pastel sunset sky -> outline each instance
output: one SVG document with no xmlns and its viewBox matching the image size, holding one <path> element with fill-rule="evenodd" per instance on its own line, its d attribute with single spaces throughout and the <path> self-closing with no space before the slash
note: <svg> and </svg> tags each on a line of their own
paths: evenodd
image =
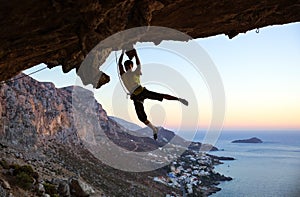
<svg viewBox="0 0 300 197">
<path fill-rule="evenodd" d="M 285 25 L 267 27 L 260 29 L 258 34 L 253 30 L 229 40 L 224 34 L 208 38 L 196 39 L 197 43 L 203 48 L 203 52 L 210 58 L 216 68 L 224 86 L 225 98 L 225 115 L 223 129 L 291 129 L 300 130 L 300 23 L 294 23 Z M 185 69 L 184 61 L 171 57 L 156 49 L 154 45 L 144 50 L 138 51 L 143 67 L 142 83 L 154 91 L 164 92 L 187 98 L 191 102 L 189 107 L 182 106 L 178 102 L 170 101 L 159 102 L 155 101 L 144 102 L 150 120 L 155 124 L 172 129 L 179 127 L 205 129 L 210 125 L 212 114 L 212 104 L 209 84 L 201 76 L 197 78 L 192 69 Z M 115 54 L 111 54 L 107 61 L 105 70 L 111 77 L 111 82 L 98 90 L 93 90 L 96 98 L 110 116 L 118 116 L 132 122 L 142 125 L 136 117 L 133 105 L 121 88 L 117 73 L 115 61 Z M 45 70 L 32 76 L 39 81 L 49 81 L 60 87 L 79 84 L 74 70 L 64 75 L 59 67 L 49 70 Z M 39 65 L 25 71 L 26 75 L 45 65 Z M 182 79 L 187 82 L 186 88 L 175 84 Z M 195 98 L 185 93 L 187 89 L 196 94 Z M 167 65 L 172 65 L 164 71 L 159 66 L 160 64 Z M 175 80 L 165 85 L 164 80 Z M 182 89 L 182 95 L 178 95 L 178 89 Z M 143 47 L 143 43 L 136 46 Z M 177 73 L 180 79 L 176 78 Z"/>
</svg>

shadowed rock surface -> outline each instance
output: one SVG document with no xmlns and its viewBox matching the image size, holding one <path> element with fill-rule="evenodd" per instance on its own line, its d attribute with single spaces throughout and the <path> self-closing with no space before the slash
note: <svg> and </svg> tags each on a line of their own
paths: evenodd
<svg viewBox="0 0 300 197">
<path fill-rule="evenodd" d="M 300 21 L 300 0 L 268 0 L 262 1 L 254 0 L 250 1 L 238 0 L 207 1 L 201 0 L 197 1 L 181 0 L 127 0 L 123 1 L 119 0 L 104 1 L 90 0 L 67 0 L 63 1 L 53 0 L 46 1 L 30 0 L 11 0 L 9 1 L 1 1 L 0 14 L 0 80 L 6 80 L 16 75 L 21 71 L 41 63 L 45 63 L 50 67 L 61 65 L 64 72 L 68 72 L 72 69 L 78 69 L 89 51 L 104 39 L 116 33 L 133 27 L 148 26 L 160 26 L 172 28 L 187 34 L 193 38 L 201 38 L 225 33 L 230 38 L 253 29 L 270 25 L 285 24 Z M 100 64 L 93 67 L 94 71 L 89 77 L 80 76 L 85 84 L 90 83 L 97 87 L 99 81 L 90 81 L 91 78 L 103 77 L 101 83 L 105 83 L 110 79 L 97 68 L 103 63 L 110 52 L 124 48 L 120 43 L 120 46 L 108 46 L 102 49 Z M 150 41 L 158 44 L 162 40 L 170 39 L 168 34 L 161 34 L 145 40 L 142 36 L 134 41 Z"/>
</svg>

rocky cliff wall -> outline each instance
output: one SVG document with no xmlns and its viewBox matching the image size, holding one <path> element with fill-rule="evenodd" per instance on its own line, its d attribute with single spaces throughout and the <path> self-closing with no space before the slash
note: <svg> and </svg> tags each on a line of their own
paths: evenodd
<svg viewBox="0 0 300 197">
<path fill-rule="evenodd" d="M 70 141 L 75 142 L 79 142 L 78 133 L 83 133 L 85 129 L 102 129 L 101 127 L 97 128 L 98 122 L 94 124 L 85 122 L 84 127 L 79 125 L 84 121 L 92 121 L 87 119 L 88 115 L 95 117 L 102 124 L 104 129 L 107 124 L 108 119 L 106 113 L 102 108 L 102 107 L 94 98 L 93 93 L 78 87 L 69 87 L 58 89 L 51 83 L 41 83 L 23 74 L 19 74 L 16 78 L 22 77 L 21 79 L 1 84 L 0 95 L 0 137 L 5 140 L 15 145 L 21 145 L 32 146 L 46 141 L 47 140 L 56 139 L 62 142 Z M 84 102 L 76 107 L 72 105 L 75 97 L 72 93 L 74 88 L 79 88 L 76 92 L 85 96 L 82 98 L 87 100 L 90 102 Z M 83 117 L 79 117 L 82 113 Z"/>
</svg>

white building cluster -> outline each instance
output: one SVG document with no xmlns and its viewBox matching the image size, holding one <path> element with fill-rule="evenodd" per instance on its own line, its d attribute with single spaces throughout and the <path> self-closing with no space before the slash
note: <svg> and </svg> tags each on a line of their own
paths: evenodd
<svg viewBox="0 0 300 197">
<path fill-rule="evenodd" d="M 177 188 L 188 194 L 193 194 L 195 189 L 199 190 L 207 188 L 202 184 L 203 178 L 209 176 L 214 173 L 213 168 L 213 159 L 204 153 L 202 152 L 198 153 L 194 152 L 190 152 L 189 154 L 186 154 L 170 164 L 170 170 L 166 176 L 154 177 L 154 181 L 167 185 L 171 187 Z"/>
</svg>

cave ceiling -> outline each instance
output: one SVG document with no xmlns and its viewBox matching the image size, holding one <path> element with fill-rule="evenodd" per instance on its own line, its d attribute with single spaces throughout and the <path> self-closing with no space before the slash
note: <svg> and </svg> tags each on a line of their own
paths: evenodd
<svg viewBox="0 0 300 197">
<path fill-rule="evenodd" d="M 82 62 L 87 55 L 98 43 L 114 34 L 131 28 L 145 26 L 158 26 L 171 28 L 184 33 L 193 38 L 203 38 L 223 34 L 231 38 L 251 30 L 273 25 L 281 25 L 300 21 L 300 0 L 223 0 L 217 1 L 195 0 L 124 0 L 41 0 L 12 0 L 8 1 L 1 1 L 0 14 L 0 21 L 1 25 L 0 32 L 0 77 L 1 81 L 9 79 L 24 70 L 44 62 L 49 68 L 60 66 L 65 73 L 73 69 L 78 70 Z M 107 82 L 109 77 L 105 73 L 99 72 L 99 65 L 94 65 L 95 73 L 78 73 L 85 84 L 92 84 L 98 87 Z M 111 51 L 125 49 L 123 44 L 103 49 L 101 62 L 104 62 Z M 169 38 L 165 36 L 155 36 L 155 39 L 136 38 L 133 42 L 158 42 Z M 102 76 L 101 80 L 96 79 Z"/>
</svg>

